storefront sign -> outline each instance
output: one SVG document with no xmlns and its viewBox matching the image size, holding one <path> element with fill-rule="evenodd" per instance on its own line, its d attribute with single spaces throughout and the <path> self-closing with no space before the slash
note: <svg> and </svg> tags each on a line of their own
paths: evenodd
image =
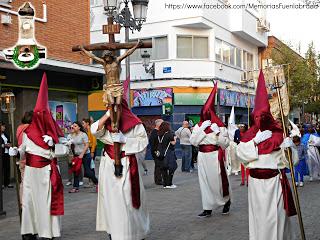
<svg viewBox="0 0 320 240">
<path fill-rule="evenodd" d="M 64 134 L 68 134 L 71 126 L 73 122 L 77 121 L 77 104 L 75 103 L 69 102 L 49 101 L 49 107 L 52 115 L 55 120 L 62 130 L 63 130 Z"/>
<path fill-rule="evenodd" d="M 219 91 L 220 105 L 227 106 L 232 106 L 245 108 L 248 107 L 248 95 L 240 92 L 231 91 L 223 89 L 220 89 Z M 255 96 L 253 95 L 249 95 L 250 103 L 250 108 L 253 108 L 254 106 L 254 100 Z"/>
<path fill-rule="evenodd" d="M 147 106 L 162 106 L 164 102 L 165 103 L 172 103 L 172 89 L 170 88 L 165 88 L 161 89 L 148 89 L 134 90 L 133 93 L 133 105 L 134 107 Z"/>
<path fill-rule="evenodd" d="M 174 101 L 175 105 L 203 105 L 209 97 L 210 93 L 175 93 L 174 97 Z"/>
</svg>

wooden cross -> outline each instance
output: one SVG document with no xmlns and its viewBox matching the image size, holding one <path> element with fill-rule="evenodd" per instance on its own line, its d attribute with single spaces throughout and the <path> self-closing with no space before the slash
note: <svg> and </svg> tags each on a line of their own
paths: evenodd
<svg viewBox="0 0 320 240">
<path fill-rule="evenodd" d="M 108 17 L 108 24 L 103 26 L 103 33 L 108 34 L 109 38 L 109 43 L 103 43 L 93 44 L 82 46 L 76 46 L 72 47 L 72 52 L 81 51 L 85 53 L 85 54 L 99 63 L 104 67 L 107 82 L 104 86 L 105 93 L 104 94 L 104 101 L 109 108 L 110 106 L 110 113 L 112 132 L 116 133 L 119 132 L 119 123 L 121 116 L 122 109 L 121 105 L 123 92 L 123 87 L 120 81 L 120 73 L 121 61 L 125 58 L 132 54 L 137 48 L 152 48 L 152 42 L 141 42 L 141 41 L 134 43 L 115 43 L 115 34 L 120 33 L 120 24 L 113 24 L 113 16 Z M 121 177 L 122 173 L 123 167 L 121 163 L 121 155 L 120 148 L 121 144 L 118 142 L 114 142 L 115 177 Z M 107 50 L 111 51 L 104 54 L 102 58 L 98 57 L 88 51 L 92 51 L 94 50 Z M 130 49 L 122 55 L 116 58 L 114 52 L 121 49 Z"/>
</svg>

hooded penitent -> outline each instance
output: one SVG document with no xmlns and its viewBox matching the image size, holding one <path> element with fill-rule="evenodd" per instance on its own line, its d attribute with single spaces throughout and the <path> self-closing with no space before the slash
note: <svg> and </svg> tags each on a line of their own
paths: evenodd
<svg viewBox="0 0 320 240">
<path fill-rule="evenodd" d="M 51 136 L 55 144 L 59 142 L 58 138 L 64 136 L 60 128 L 56 122 L 53 118 L 50 111 L 48 101 L 48 91 L 47 78 L 44 72 L 36 104 L 33 115 L 32 122 L 26 130 L 25 133 L 27 134 L 28 138 L 32 140 L 35 144 L 45 149 L 49 149 L 48 144 L 44 142 L 42 136 L 46 135 Z"/>
<path fill-rule="evenodd" d="M 241 140 L 243 142 L 247 142 L 253 139 L 256 135 L 259 130 L 261 131 L 268 130 L 272 131 L 272 137 L 267 140 L 262 142 L 258 144 L 258 154 L 268 154 L 276 150 L 280 150 L 280 146 L 283 141 L 283 131 L 280 125 L 273 117 L 270 111 L 270 107 L 268 97 L 264 76 L 262 71 L 260 71 L 256 92 L 255 101 L 255 106 L 253 111 L 251 114 L 251 126 L 249 130 L 245 133 Z"/>
<path fill-rule="evenodd" d="M 38 146 L 46 150 L 50 149 L 49 145 L 45 143 L 42 136 L 46 135 L 51 136 L 55 144 L 59 142 L 58 138 L 63 136 L 62 132 L 58 125 L 53 118 L 50 111 L 48 101 L 48 88 L 46 75 L 44 72 L 36 104 L 33 115 L 32 122 L 29 126 L 25 131 L 26 134 L 30 140 L 34 142 Z M 35 153 L 30 153 L 26 152 L 26 165 L 31 167 L 38 168 L 42 168 L 50 164 L 51 168 L 50 178 L 52 190 L 51 193 L 51 215 L 64 215 L 64 210 L 63 187 L 61 176 L 57 167 L 57 159 L 47 159 Z"/>
<path fill-rule="evenodd" d="M 200 117 L 200 122 L 198 123 L 199 127 L 204 121 L 209 120 L 210 120 L 212 124 L 215 123 L 220 127 L 225 127 L 224 123 L 220 120 L 218 116 L 216 115 L 214 105 L 215 105 L 215 101 L 217 90 L 217 82 L 216 84 L 215 82 L 214 87 L 209 96 L 206 102 L 202 108 L 201 110 Z M 224 163 L 225 161 L 225 152 L 220 146 L 218 149 L 218 157 L 221 174 L 222 185 L 223 195 L 224 197 L 229 195 L 229 184 L 225 167 Z M 205 128 L 205 133 L 208 134 L 213 132 L 210 127 Z M 205 149 L 205 145 L 201 147 Z"/>
<path fill-rule="evenodd" d="M 203 124 L 201 123 L 207 120 L 211 120 L 211 123 L 216 123 L 219 127 L 223 127 L 225 126 L 223 122 L 219 119 L 215 112 L 215 107 L 214 109 L 216 95 L 217 91 L 217 83 L 215 83 L 214 87 L 209 96 L 205 104 L 204 105 L 201 110 L 200 116 L 200 120 L 199 125 Z"/>
</svg>

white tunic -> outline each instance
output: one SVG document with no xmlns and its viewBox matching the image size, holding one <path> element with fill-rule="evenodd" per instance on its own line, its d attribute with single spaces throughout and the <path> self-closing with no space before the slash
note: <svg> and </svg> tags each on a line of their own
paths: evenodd
<svg viewBox="0 0 320 240">
<path fill-rule="evenodd" d="M 228 166 L 228 171 L 229 175 L 232 173 L 236 173 L 240 171 L 240 163 L 238 159 L 237 158 L 236 151 L 237 145 L 238 144 L 233 141 L 231 139 L 228 147 L 226 150 L 226 155 Z"/>
<path fill-rule="evenodd" d="M 307 149 L 308 154 L 308 158 L 307 162 L 309 170 L 309 174 L 311 178 L 312 177 L 316 179 L 320 177 L 320 155 L 317 147 L 319 147 L 320 145 L 320 137 L 319 137 L 312 135 L 311 135 L 309 139 L 308 146 L 308 151 Z"/>
<path fill-rule="evenodd" d="M 51 189 L 50 173 L 51 167 L 48 165 L 42 168 L 35 168 L 27 166 L 25 168 L 23 187 L 22 205 L 21 234 L 38 234 L 39 237 L 47 238 L 60 237 L 61 224 L 60 221 L 61 217 L 51 215 Z M 43 149 L 30 140 L 24 132 L 23 134 L 23 141 L 19 149 L 20 155 L 22 158 L 25 152 L 43 157 L 49 159 L 54 159 L 54 153 L 50 150 Z"/>
<path fill-rule="evenodd" d="M 291 240 L 295 239 L 291 227 L 291 219 L 286 214 L 284 207 L 281 183 L 281 173 L 275 177 L 268 179 L 258 179 L 250 177 L 248 187 L 249 217 L 249 240 Z M 262 155 L 258 155 L 258 149 L 252 140 L 246 143 L 242 142 L 237 146 L 237 152 L 239 159 L 243 162 L 245 166 L 249 168 L 282 169 L 288 166 L 288 163 L 283 150 L 276 151 L 269 154 Z M 294 162 L 299 157 L 296 149 L 292 147 L 292 154 Z"/>
<path fill-rule="evenodd" d="M 202 204 L 204 210 L 211 210 L 224 205 L 230 198 L 229 196 L 223 197 L 223 193 L 220 167 L 218 159 L 218 150 L 213 152 L 206 153 L 200 152 L 198 154 L 198 172 L 200 188 L 201 192 Z M 224 149 L 228 146 L 229 142 L 226 130 L 225 128 L 220 128 L 221 134 L 220 132 L 219 137 L 214 133 L 207 134 L 196 125 L 193 131 L 190 139 L 190 143 L 195 146 L 204 145 L 218 145 Z M 231 187 L 229 183 L 229 193 L 231 193 Z M 225 165 L 226 168 L 226 162 Z"/>
<path fill-rule="evenodd" d="M 96 227 L 97 231 L 105 231 L 111 235 L 113 240 L 140 240 L 145 238 L 149 231 L 149 215 L 147 211 L 144 186 L 141 178 L 139 174 L 140 192 L 140 197 L 141 205 L 139 209 L 134 208 L 132 205 L 131 188 L 129 166 L 129 161 L 127 157 L 122 158 L 121 160 L 123 167 L 123 176 L 120 178 L 115 177 L 114 172 L 114 161 L 106 154 L 101 158 L 99 172 L 99 185 L 97 209 L 97 220 Z M 122 144 L 121 148 L 127 155 L 139 153 L 147 147 L 148 143 L 147 135 L 142 124 L 141 123 L 128 132 L 124 134 L 126 138 L 126 144 Z M 104 129 L 97 131 L 98 127 L 98 122 L 95 122 L 91 127 L 92 134 L 105 144 L 113 144 L 110 132 Z"/>
</svg>

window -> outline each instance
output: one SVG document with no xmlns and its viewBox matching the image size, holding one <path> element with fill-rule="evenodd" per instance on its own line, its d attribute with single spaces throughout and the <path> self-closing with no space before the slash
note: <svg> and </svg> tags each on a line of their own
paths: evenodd
<svg viewBox="0 0 320 240">
<path fill-rule="evenodd" d="M 151 55 L 151 59 L 155 60 L 156 59 L 168 59 L 168 41 L 167 36 L 163 36 L 165 37 L 155 37 L 154 39 L 153 54 Z"/>
<path fill-rule="evenodd" d="M 245 51 L 243 51 L 243 56 L 242 54 L 243 58 L 243 69 L 247 70 L 247 52 Z"/>
<path fill-rule="evenodd" d="M 145 39 L 140 39 L 143 41 L 152 41 L 153 43 L 153 47 L 151 48 L 147 48 L 137 49 L 130 57 L 130 61 L 134 62 L 138 62 L 142 61 L 141 54 L 145 51 L 147 51 L 150 55 L 150 59 L 154 60 L 163 59 L 167 59 L 168 57 L 168 41 L 167 36 L 163 36 L 161 37 L 157 37 Z M 135 42 L 138 40 L 136 39 L 132 40 L 129 41 L 131 42 Z"/>
<path fill-rule="evenodd" d="M 231 65 L 235 65 L 235 47 L 234 46 L 230 46 L 230 63 Z"/>
<path fill-rule="evenodd" d="M 188 36 L 178 36 L 177 39 L 177 57 L 180 58 L 192 58 L 203 59 L 208 58 L 209 47 L 208 46 L 208 37 Z"/>
<path fill-rule="evenodd" d="M 177 57 L 180 58 L 192 58 L 192 37 L 183 37 L 179 36 L 177 39 Z"/>
<path fill-rule="evenodd" d="M 203 59 L 204 58 L 208 58 L 208 39 L 207 37 L 193 37 L 193 58 Z"/>
<path fill-rule="evenodd" d="M 218 39 L 215 39 L 215 56 L 217 61 L 222 61 L 222 53 L 221 55 L 222 47 L 222 41 Z"/>
<path fill-rule="evenodd" d="M 90 0 L 90 6 L 99 6 L 103 4 L 102 1 L 103 0 Z"/>
<path fill-rule="evenodd" d="M 252 70 L 254 69 L 253 54 L 251 54 L 245 51 L 243 51 L 243 69 L 246 70 Z"/>
<path fill-rule="evenodd" d="M 226 64 L 230 64 L 230 45 L 224 42 L 223 41 L 222 46 L 223 58 L 223 62 L 228 63 Z"/>
<path fill-rule="evenodd" d="M 236 49 L 236 66 L 240 68 L 242 68 L 242 50 L 241 50 L 237 48 Z"/>
<path fill-rule="evenodd" d="M 249 70 L 253 70 L 254 69 L 253 54 L 247 53 L 247 69 Z"/>
</svg>

